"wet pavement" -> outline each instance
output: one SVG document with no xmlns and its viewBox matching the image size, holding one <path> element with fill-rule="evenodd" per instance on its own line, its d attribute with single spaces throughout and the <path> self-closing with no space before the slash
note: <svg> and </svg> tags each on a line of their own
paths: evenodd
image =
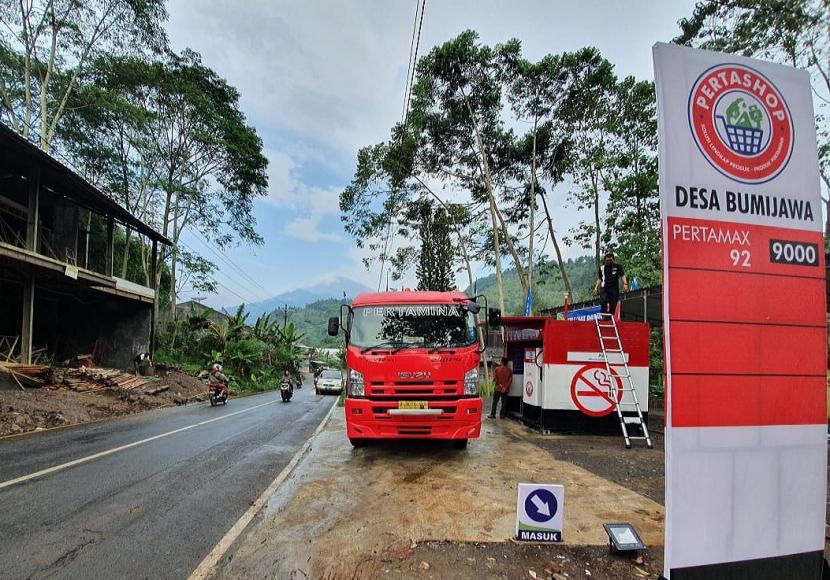
<svg viewBox="0 0 830 580">
<path fill-rule="evenodd" d="M 334 398 L 315 395 L 309 383 L 289 404 L 279 403 L 275 392 L 231 400 L 227 406 L 211 407 L 206 403 L 158 410 L 124 418 L 0 440 L 0 578 L 11 580 L 49 578 L 85 579 L 181 579 L 187 577 L 306 442 L 334 403 Z M 43 475 L 17 483 L 9 482 L 38 473 Z M 49 469 L 78 462 L 48 474 Z"/>
<path fill-rule="evenodd" d="M 548 452 L 520 436 L 524 428 L 509 421 L 485 420 L 480 440 L 471 440 L 468 450 L 460 451 L 443 442 L 390 442 L 353 450 L 346 439 L 343 412 L 338 408 L 301 463 L 220 563 L 215 576 L 221 578 L 372 578 L 383 573 L 384 563 L 412 551 L 412 545 L 431 540 L 458 542 L 505 542 L 515 535 L 516 486 L 518 482 L 557 483 L 565 485 L 564 543 L 572 545 L 608 545 L 601 523 L 619 520 L 632 522 L 648 545 L 662 544 L 664 509 L 659 503 L 567 461 L 557 460 Z"/>
</svg>

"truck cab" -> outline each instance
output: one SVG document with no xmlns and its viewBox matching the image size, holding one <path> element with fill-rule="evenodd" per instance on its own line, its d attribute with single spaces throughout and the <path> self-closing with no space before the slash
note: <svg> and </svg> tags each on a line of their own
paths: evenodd
<svg viewBox="0 0 830 580">
<path fill-rule="evenodd" d="M 360 294 L 351 305 L 342 307 L 340 318 L 329 319 L 329 335 L 336 335 L 342 328 L 346 343 L 346 390 L 345 411 L 348 437 L 353 445 L 361 446 L 373 439 L 451 439 L 456 447 L 465 448 L 468 440 L 480 436 L 482 404 L 479 388 L 479 367 L 481 351 L 476 327 L 498 324 L 501 312 L 481 307 L 479 302 L 460 292 L 436 292 L 405 291 Z"/>
</svg>

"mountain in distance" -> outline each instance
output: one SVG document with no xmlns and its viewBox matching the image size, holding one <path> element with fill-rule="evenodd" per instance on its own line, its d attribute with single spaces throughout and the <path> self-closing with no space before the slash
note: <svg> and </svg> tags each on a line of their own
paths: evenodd
<svg viewBox="0 0 830 580">
<path fill-rule="evenodd" d="M 533 309 L 536 314 L 543 309 L 564 304 L 564 286 L 556 266 L 552 261 L 536 265 L 534 277 L 534 296 Z M 565 267 L 569 277 L 574 295 L 572 302 L 590 299 L 596 278 L 594 260 L 592 256 L 583 256 L 565 261 Z M 503 275 L 505 299 L 506 315 L 522 315 L 524 311 L 525 296 L 515 268 L 504 269 Z M 498 307 L 498 290 L 495 273 L 477 279 L 476 292 L 486 296 L 490 307 Z M 466 292 L 471 293 L 468 287 Z"/>
<path fill-rule="evenodd" d="M 352 298 L 358 294 L 373 291 L 368 287 L 347 277 L 336 277 L 336 278 L 310 286 L 289 291 L 275 296 L 267 300 L 246 305 L 246 311 L 250 312 L 249 320 L 255 320 L 258 316 L 280 310 L 286 305 L 293 309 L 302 308 L 312 303 L 328 299 L 342 299 L 344 292 L 348 298 Z M 236 307 L 228 308 L 228 312 L 234 312 Z"/>
</svg>

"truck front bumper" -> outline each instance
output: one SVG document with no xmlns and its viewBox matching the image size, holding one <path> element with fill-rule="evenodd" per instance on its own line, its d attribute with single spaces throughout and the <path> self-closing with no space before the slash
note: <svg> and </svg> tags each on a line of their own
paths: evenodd
<svg viewBox="0 0 830 580">
<path fill-rule="evenodd" d="M 428 409 L 422 411 L 403 409 L 398 409 L 397 401 L 381 401 L 364 399 L 346 398 L 345 409 L 348 437 L 352 439 L 408 439 L 412 438 L 439 439 L 468 439 L 480 437 L 482 414 L 482 398 L 459 399 L 450 401 L 430 401 Z"/>
</svg>

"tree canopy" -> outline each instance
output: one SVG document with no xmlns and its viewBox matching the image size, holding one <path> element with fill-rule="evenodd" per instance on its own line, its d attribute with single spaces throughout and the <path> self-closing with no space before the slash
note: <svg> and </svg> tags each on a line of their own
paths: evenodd
<svg viewBox="0 0 830 580">
<path fill-rule="evenodd" d="M 594 252 L 597 265 L 604 245 L 631 262 L 628 267 L 644 284 L 659 281 L 659 226 L 656 149 L 656 110 L 653 84 L 629 78 L 618 81 L 611 64 L 593 47 L 547 56 L 534 63 L 523 57 L 521 42 L 515 38 L 496 46 L 483 45 L 475 31 L 467 31 L 435 48 L 419 60 L 406 122 L 392 127 L 388 141 L 360 149 L 354 178 L 340 197 L 344 227 L 360 246 L 370 249 L 367 267 L 375 260 L 392 263 L 396 273 L 423 266 L 417 259 L 419 230 L 410 219 L 413 209 L 428 200 L 447 210 L 450 238 L 455 248 L 453 270 L 466 271 L 470 288 L 473 284 L 473 263 L 482 263 L 494 269 L 499 304 L 505 308 L 503 270 L 513 268 L 525 295 L 536 282 L 533 271 L 547 273 L 551 246 L 558 277 L 563 280 L 567 292 L 572 292 L 561 242 Z M 586 212 L 581 225 L 563 237 L 554 224 L 566 203 Z"/>
</svg>

